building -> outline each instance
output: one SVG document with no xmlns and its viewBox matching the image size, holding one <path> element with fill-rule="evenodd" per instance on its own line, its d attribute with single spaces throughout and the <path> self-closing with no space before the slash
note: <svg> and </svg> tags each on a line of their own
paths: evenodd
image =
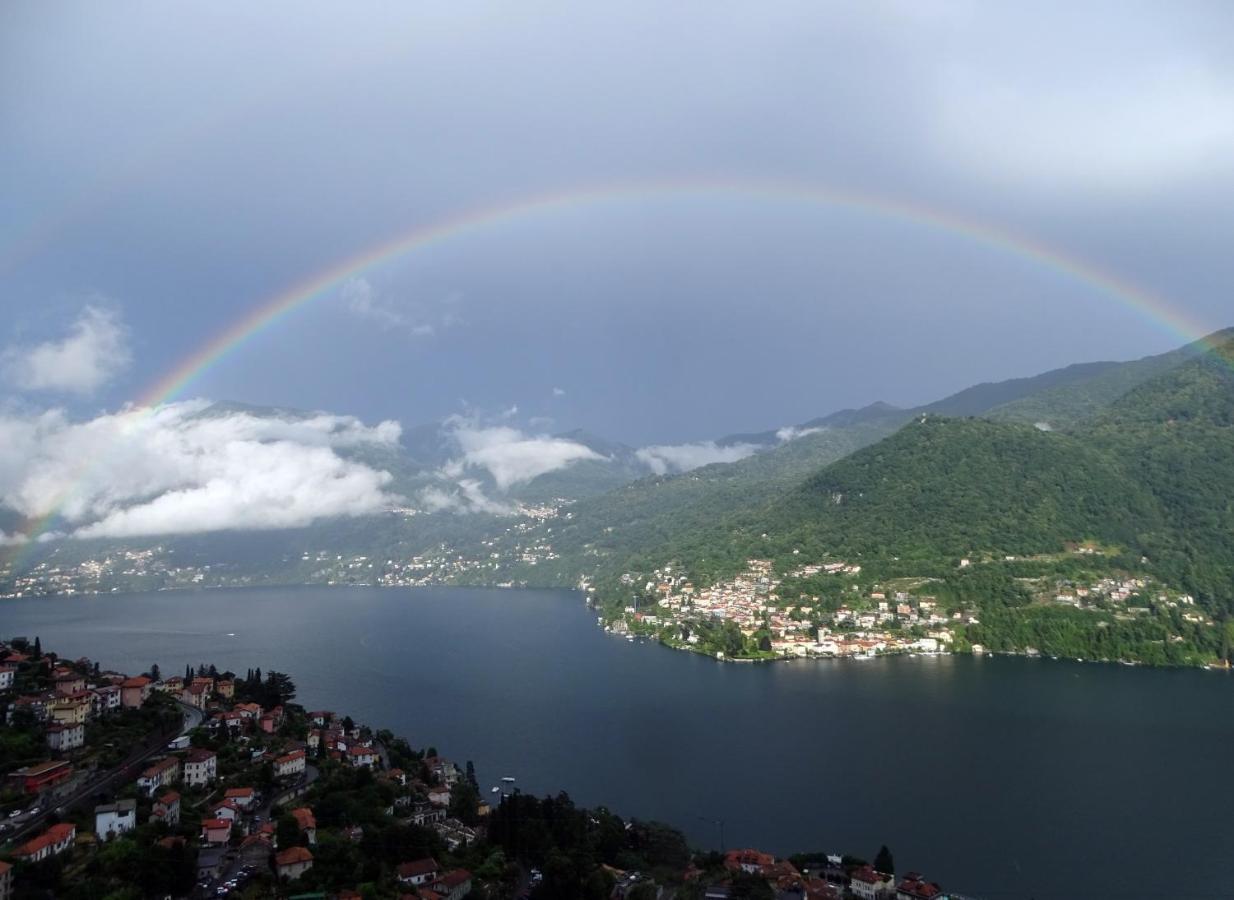
<svg viewBox="0 0 1234 900">
<path fill-rule="evenodd" d="M 54 753 L 65 754 L 84 745 L 85 741 L 85 726 L 82 722 L 72 724 L 52 724 L 47 727 L 45 738 L 48 746 Z"/>
<path fill-rule="evenodd" d="M 137 676 L 123 680 L 120 686 L 121 692 L 121 707 L 126 708 L 140 708 L 150 695 L 152 683 L 150 679 L 144 676 Z"/>
<path fill-rule="evenodd" d="M 850 890 L 854 896 L 866 900 L 878 900 L 891 892 L 894 886 L 894 879 L 892 875 L 876 871 L 872 866 L 866 865 L 855 870 L 851 873 Z"/>
<path fill-rule="evenodd" d="M 226 847 L 204 847 L 199 851 L 197 861 L 197 871 L 199 881 L 216 879 L 222 874 L 226 861 Z"/>
<path fill-rule="evenodd" d="M 136 827 L 136 801 L 130 798 L 95 807 L 95 832 L 100 840 L 107 841 Z"/>
<path fill-rule="evenodd" d="M 178 826 L 180 819 L 180 795 L 177 791 L 167 790 L 158 797 L 154 802 L 151 814 L 151 821 L 161 822 L 170 827 Z"/>
<path fill-rule="evenodd" d="M 208 684 L 195 681 L 183 688 L 180 694 L 180 698 L 181 702 L 199 709 L 205 709 L 210 695 L 210 689 Z"/>
<path fill-rule="evenodd" d="M 122 694 L 120 687 L 113 685 L 104 685 L 91 689 L 93 713 L 98 716 L 121 708 Z"/>
<path fill-rule="evenodd" d="M 354 746 L 348 749 L 348 756 L 350 764 L 354 767 L 359 767 L 371 768 L 376 764 L 377 754 L 372 748 L 364 747 Z"/>
<path fill-rule="evenodd" d="M 292 880 L 299 878 L 312 867 L 313 858 L 311 853 L 306 847 L 292 847 L 275 855 L 276 874 L 280 878 L 285 878 Z"/>
<path fill-rule="evenodd" d="M 158 789 L 171 785 L 180 779 L 180 761 L 177 757 L 169 756 L 149 766 L 137 780 L 138 787 L 149 796 L 153 796 Z"/>
<path fill-rule="evenodd" d="M 926 881 L 920 873 L 910 871 L 896 887 L 896 900 L 938 900 L 942 895 L 942 889 L 938 884 Z"/>
<path fill-rule="evenodd" d="M 224 794 L 224 799 L 231 801 L 238 807 L 243 810 L 249 810 L 257 803 L 257 793 L 255 789 L 251 787 L 228 788 Z"/>
<path fill-rule="evenodd" d="M 18 859 L 30 862 L 37 862 L 57 855 L 72 848 L 76 835 L 76 827 L 72 824 L 59 824 L 51 827 L 47 831 L 17 848 L 13 854 Z"/>
<path fill-rule="evenodd" d="M 72 775 L 73 768 L 67 761 L 49 761 L 19 769 L 9 774 L 8 778 L 16 789 L 28 795 L 35 795 L 68 779 Z"/>
<path fill-rule="evenodd" d="M 311 809 L 306 807 L 302 807 L 291 810 L 291 814 L 295 819 L 301 833 L 306 836 L 309 844 L 316 844 L 316 824 L 315 817 Z"/>
<path fill-rule="evenodd" d="M 61 696 L 67 696 L 79 693 L 85 690 L 86 684 L 84 676 L 72 671 L 61 671 L 54 677 L 54 685 L 56 693 Z"/>
<path fill-rule="evenodd" d="M 238 806 L 233 802 L 229 800 L 223 800 L 216 803 L 211 807 L 211 811 L 214 818 L 227 820 L 234 823 L 241 818 L 242 813 Z"/>
<path fill-rule="evenodd" d="M 8 665 L 0 666 L 0 691 L 6 691 L 12 689 L 15 682 L 16 668 Z"/>
<path fill-rule="evenodd" d="M 765 867 L 769 867 L 775 864 L 774 856 L 752 849 L 735 849 L 727 852 L 724 863 L 726 869 L 730 871 L 740 871 L 745 873 L 758 875 L 762 873 Z"/>
<path fill-rule="evenodd" d="M 296 750 L 275 759 L 273 764 L 275 776 L 280 778 L 297 776 L 305 772 L 306 760 L 306 753 L 302 750 Z"/>
<path fill-rule="evenodd" d="M 431 889 L 446 900 L 461 900 L 471 892 L 471 874 L 465 869 L 456 869 L 449 872 L 432 882 Z"/>
<path fill-rule="evenodd" d="M 435 880 L 440 874 L 440 867 L 433 858 L 426 858 L 400 864 L 397 868 L 397 877 L 400 882 L 417 886 L 426 885 Z"/>
<path fill-rule="evenodd" d="M 208 818 L 201 821 L 201 833 L 200 840 L 203 845 L 209 844 L 218 845 L 226 844 L 230 840 L 232 823 L 229 819 L 219 818 Z"/>
<path fill-rule="evenodd" d="M 273 852 L 273 846 L 270 836 L 265 834 L 253 834 L 244 838 L 240 845 L 240 858 L 243 865 L 250 866 L 262 871 L 268 871 L 270 858 Z"/>
<path fill-rule="evenodd" d="M 86 721 L 90 713 L 92 705 L 90 695 L 84 692 L 80 695 L 60 698 L 51 703 L 48 709 L 50 719 L 56 724 L 80 724 Z"/>
<path fill-rule="evenodd" d="M 183 772 L 183 779 L 186 784 L 192 786 L 207 785 L 215 780 L 217 768 L 217 756 L 213 751 L 197 748 L 189 751 L 184 757 Z"/>
</svg>

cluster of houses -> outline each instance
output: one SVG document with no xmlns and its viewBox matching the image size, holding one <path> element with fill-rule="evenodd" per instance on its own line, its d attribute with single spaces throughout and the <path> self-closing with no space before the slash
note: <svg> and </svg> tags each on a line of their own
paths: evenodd
<svg viewBox="0 0 1234 900">
<path fill-rule="evenodd" d="M 161 586 L 171 585 L 189 587 L 202 584 L 207 576 L 209 567 L 178 566 L 171 563 L 172 557 L 163 546 L 153 548 L 120 550 L 74 563 L 60 563 L 55 554 L 16 576 L 0 571 L 0 583 L 5 585 L 0 594 L 0 599 L 25 596 L 70 595 L 117 590 L 115 583 L 122 581 L 130 584 L 134 579 L 149 579 Z"/>
<path fill-rule="evenodd" d="M 17 692 L 8 705 L 6 724 L 13 725 L 21 715 L 27 714 L 42 728 L 49 752 L 65 758 L 85 745 L 86 724 L 121 708 L 139 708 L 148 696 L 150 680 L 144 677 L 134 678 L 115 672 L 92 672 L 89 660 L 79 660 L 71 664 L 63 663 L 52 653 L 38 659 L 44 666 L 50 668 L 43 690 Z M 0 692 L 16 692 L 16 672 L 21 666 L 34 661 L 32 651 L 3 644 L 0 648 Z M 41 790 L 45 786 L 31 782 L 31 793 Z"/>
<path fill-rule="evenodd" d="M 828 855 L 825 865 L 816 870 L 800 870 L 789 861 L 752 849 L 735 849 L 725 853 L 724 866 L 729 872 L 764 879 L 777 897 L 805 900 L 840 900 L 845 897 L 860 900 L 962 900 L 956 895 L 944 893 L 938 884 L 928 881 L 919 873 L 911 872 L 898 880 L 893 874 L 878 871 L 868 864 L 845 866 L 840 856 Z M 723 881 L 703 889 L 704 900 L 726 900 L 737 895 L 732 884 Z M 625 897 L 641 880 L 636 874 L 614 873 L 617 877 L 619 895 Z M 698 875 L 699 870 L 691 869 L 686 872 L 687 880 Z"/>
<path fill-rule="evenodd" d="M 697 645 L 702 638 L 691 626 L 701 621 L 732 621 L 747 638 L 764 629 L 769 635 L 770 651 L 782 657 L 830 656 L 867 657 L 889 653 L 917 653 L 932 654 L 949 652 L 954 636 L 953 629 L 979 622 L 973 615 L 964 611 L 942 612 L 933 597 L 917 598 L 904 591 L 888 594 L 875 589 L 856 606 L 841 605 L 835 612 L 821 611 L 818 596 L 801 595 L 796 602 L 785 601 L 778 592 L 782 584 L 769 560 L 750 559 L 743 573 L 705 588 L 697 588 L 688 576 L 669 567 L 656 570 L 643 589 L 655 597 L 658 610 L 652 614 L 633 606 L 625 607 L 625 617 L 612 628 L 625 633 L 676 625 L 686 645 Z M 861 567 L 838 562 L 803 566 L 790 573 L 790 577 L 810 577 L 822 574 L 857 574 Z M 634 575 L 621 576 L 625 584 L 634 584 Z"/>
</svg>

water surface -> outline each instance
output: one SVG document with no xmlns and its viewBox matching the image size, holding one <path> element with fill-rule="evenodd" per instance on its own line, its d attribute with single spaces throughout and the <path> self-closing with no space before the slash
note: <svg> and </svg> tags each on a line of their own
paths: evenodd
<svg viewBox="0 0 1234 900">
<path fill-rule="evenodd" d="M 0 602 L 0 635 L 41 636 L 44 647 L 132 672 L 157 662 L 168 675 L 203 661 L 240 672 L 254 666 L 291 672 L 307 707 L 336 709 L 477 766 L 484 787 L 508 774 L 532 792 L 566 790 L 582 804 L 605 804 L 624 815 L 665 820 L 681 828 L 699 845 L 719 845 L 721 819 L 727 846 L 750 845 L 785 854 L 800 850 L 838 850 L 872 857 L 882 842 L 891 846 L 901 871 L 917 868 L 949 889 L 989 897 L 1227 897 L 1234 882 L 1234 783 L 1228 768 L 1234 741 L 1234 684 L 1222 673 L 1009 659 L 895 658 L 868 662 L 804 661 L 766 665 L 728 664 L 604 634 L 574 592 L 453 589 L 297 588 L 24 599 Z"/>
</svg>

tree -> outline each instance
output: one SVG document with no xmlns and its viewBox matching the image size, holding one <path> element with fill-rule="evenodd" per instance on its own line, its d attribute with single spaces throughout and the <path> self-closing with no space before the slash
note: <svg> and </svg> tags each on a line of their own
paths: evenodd
<svg viewBox="0 0 1234 900">
<path fill-rule="evenodd" d="M 149 676 L 153 681 L 157 682 L 161 681 L 161 671 L 158 663 L 153 663 L 149 671 Z"/>
<path fill-rule="evenodd" d="M 879 850 L 874 860 L 873 867 L 880 872 L 890 874 L 894 874 L 895 870 L 893 855 L 886 845 L 882 845 Z"/>
<path fill-rule="evenodd" d="M 33 659 L 38 660 L 42 658 L 41 641 L 37 634 L 34 643 L 32 655 Z"/>
<path fill-rule="evenodd" d="M 286 812 L 278 817 L 276 828 L 276 836 L 278 847 L 284 849 L 299 845 L 301 841 L 301 833 L 296 819 L 290 812 Z"/>
<path fill-rule="evenodd" d="M 265 682 L 265 697 L 267 706 L 272 706 L 285 704 L 294 698 L 296 694 L 296 687 L 289 675 L 272 670 L 267 675 Z"/>
</svg>

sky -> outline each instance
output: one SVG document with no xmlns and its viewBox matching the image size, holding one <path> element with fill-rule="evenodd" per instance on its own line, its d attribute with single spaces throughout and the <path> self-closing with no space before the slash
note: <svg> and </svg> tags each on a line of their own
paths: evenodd
<svg viewBox="0 0 1234 900">
<path fill-rule="evenodd" d="M 38 516 L 76 477 L 61 468 L 77 428 L 117 428 L 115 418 L 217 335 L 296 284 L 404 233 L 507 206 L 518 210 L 354 272 L 246 342 L 168 399 L 188 404 L 159 419 L 182 443 L 196 401 L 220 400 L 324 411 L 376 434 L 455 416 L 531 440 L 578 427 L 644 449 L 647 460 L 730 433 L 783 428 L 847 406 L 923 403 L 977 382 L 1027 375 L 1070 363 L 1158 353 L 1234 321 L 1227 288 L 1234 278 L 1234 57 L 1234 8 L 1227 3 L 645 3 L 51 4 L 13 0 L 0 14 L 0 425 L 46 438 L 0 466 L 0 506 Z M 981 234 L 1012 233 L 1110 276 L 1169 313 L 1154 313 Z M 346 503 L 381 495 L 381 484 L 358 483 Z M 147 501 L 161 490 L 152 484 L 126 495 Z M 179 469 L 180 486 L 208 483 Z M 574 201 L 527 205 L 550 195 Z"/>
</svg>

